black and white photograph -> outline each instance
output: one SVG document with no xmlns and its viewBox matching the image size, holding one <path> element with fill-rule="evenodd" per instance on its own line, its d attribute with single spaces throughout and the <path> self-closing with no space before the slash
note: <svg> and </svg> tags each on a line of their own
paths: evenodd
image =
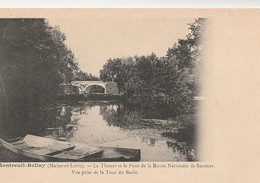
<svg viewBox="0 0 260 183">
<path fill-rule="evenodd" d="M 137 12 L 127 16 L 121 15 L 119 10 L 114 12 L 118 15 L 110 17 L 113 11 L 101 12 L 97 15 L 85 9 L 85 16 L 77 18 L 44 17 L 32 18 L 0 18 L 0 153 L 0 162 L 150 162 L 193 162 L 204 160 L 200 156 L 198 149 L 198 135 L 201 131 L 198 127 L 198 106 L 206 98 L 200 94 L 200 87 L 201 71 L 204 61 L 203 52 L 204 48 L 203 44 L 204 34 L 207 28 L 207 18 L 203 17 L 157 17 L 142 16 Z"/>
</svg>

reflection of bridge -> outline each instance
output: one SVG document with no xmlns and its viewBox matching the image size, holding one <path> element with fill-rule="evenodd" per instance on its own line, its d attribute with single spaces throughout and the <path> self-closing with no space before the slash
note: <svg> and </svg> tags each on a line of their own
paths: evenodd
<svg viewBox="0 0 260 183">
<path fill-rule="evenodd" d="M 118 95 L 119 91 L 118 90 L 117 83 L 113 82 L 94 81 L 72 81 L 71 84 L 72 86 L 76 86 L 78 88 L 79 92 L 79 94 L 92 93 L 93 89 L 97 88 L 101 88 L 98 91 L 100 92 L 94 92 L 96 93 L 103 93 L 107 94 Z"/>
</svg>

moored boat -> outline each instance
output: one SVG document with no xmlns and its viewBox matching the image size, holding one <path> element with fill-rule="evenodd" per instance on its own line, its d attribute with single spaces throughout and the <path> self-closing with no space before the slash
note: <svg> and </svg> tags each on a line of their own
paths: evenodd
<svg viewBox="0 0 260 183">
<path fill-rule="evenodd" d="M 33 159 L 34 160 L 48 162 L 72 162 L 76 161 L 87 162 L 102 162 L 113 161 L 111 162 L 120 161 L 140 161 L 140 149 L 134 149 L 111 147 L 103 147 L 99 146 L 95 147 L 79 144 L 74 144 L 69 142 L 65 142 L 49 138 L 42 137 L 31 135 L 26 135 L 25 137 L 13 139 L 6 140 L 0 139 L 1 144 L 7 149 L 13 152 Z"/>
</svg>

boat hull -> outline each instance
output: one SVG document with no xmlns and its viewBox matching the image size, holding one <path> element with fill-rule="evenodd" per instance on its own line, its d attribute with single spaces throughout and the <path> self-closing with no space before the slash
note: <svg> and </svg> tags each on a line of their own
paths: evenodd
<svg viewBox="0 0 260 183">
<path fill-rule="evenodd" d="M 78 159 L 68 158 L 62 158 L 54 157 L 50 155 L 44 155 L 38 154 L 25 150 L 21 149 L 17 147 L 11 143 L 0 138 L 0 142 L 3 146 L 3 147 L 12 152 L 32 159 L 32 161 L 53 162 L 130 162 L 128 161 L 135 162 L 140 161 L 141 157 L 141 153 L 139 149 L 118 148 L 116 147 L 104 147 L 98 146 L 99 151 L 93 156 L 87 156 L 83 158 Z M 68 152 L 70 152 L 70 149 L 67 149 Z"/>
</svg>

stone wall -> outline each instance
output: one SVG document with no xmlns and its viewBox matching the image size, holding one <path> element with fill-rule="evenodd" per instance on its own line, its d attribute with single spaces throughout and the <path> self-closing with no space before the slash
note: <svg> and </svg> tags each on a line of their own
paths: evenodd
<svg viewBox="0 0 260 183">
<path fill-rule="evenodd" d="M 106 82 L 105 89 L 106 89 L 106 93 L 113 95 L 119 95 L 119 90 L 117 84 L 118 83 L 112 82 Z"/>
</svg>

